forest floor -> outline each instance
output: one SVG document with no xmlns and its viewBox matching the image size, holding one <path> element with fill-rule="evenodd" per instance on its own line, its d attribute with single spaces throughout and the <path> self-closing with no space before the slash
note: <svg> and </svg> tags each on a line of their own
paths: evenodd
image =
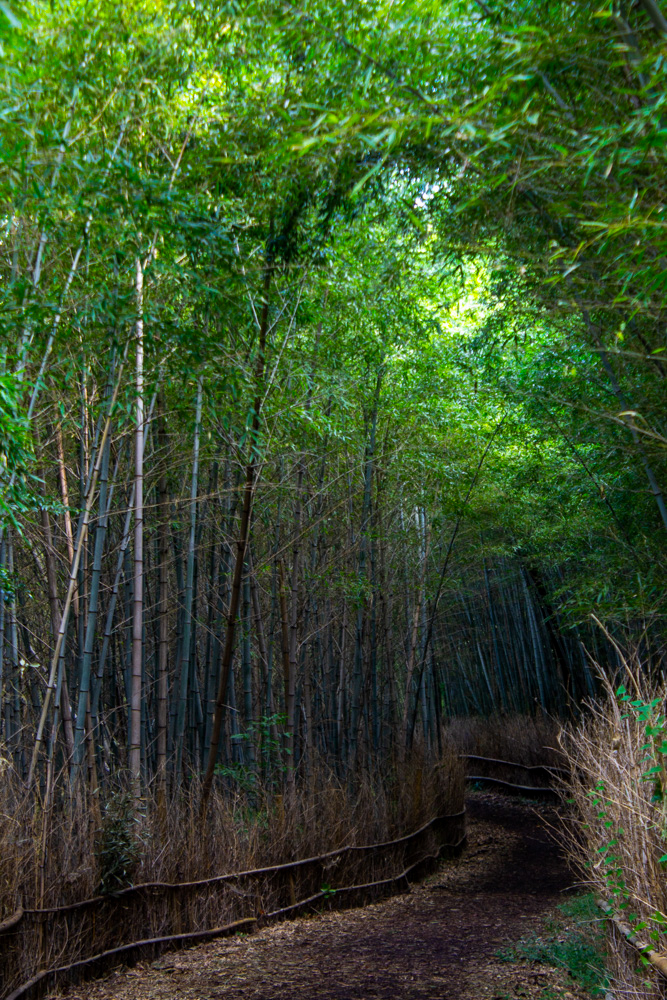
<svg viewBox="0 0 667 1000">
<path fill-rule="evenodd" d="M 351 1000 L 513 1000 L 523 998 L 576 1000 L 588 996 L 566 971 L 528 959 L 500 958 L 522 939 L 537 940 L 554 927 L 548 923 L 556 906 L 568 898 L 573 879 L 548 830 L 553 811 L 490 793 L 472 793 L 468 799 L 468 846 L 462 857 L 443 862 L 434 875 L 405 894 L 361 908 L 329 912 L 262 929 L 257 934 L 216 941 L 184 951 L 167 954 L 154 963 L 112 973 L 106 979 L 70 989 L 69 1000 Z"/>
</svg>

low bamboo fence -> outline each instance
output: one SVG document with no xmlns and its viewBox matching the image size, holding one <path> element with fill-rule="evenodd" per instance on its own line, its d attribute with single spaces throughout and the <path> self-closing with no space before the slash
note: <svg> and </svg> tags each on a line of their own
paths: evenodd
<svg viewBox="0 0 667 1000">
<path fill-rule="evenodd" d="M 538 797 L 546 795 L 560 796 L 563 782 L 569 774 L 568 769 L 547 765 L 527 765 L 514 762 L 471 754 L 463 754 L 459 757 L 466 762 L 466 782 L 500 787 L 505 790 L 529 797 Z"/>
<path fill-rule="evenodd" d="M 34 1000 L 60 986 L 102 973 L 112 966 L 156 957 L 163 951 L 252 929 L 266 922 L 285 919 L 308 910 L 354 905 L 405 890 L 410 882 L 428 870 L 444 853 L 459 850 L 465 842 L 465 810 L 458 813 L 438 816 L 410 834 L 393 840 L 364 846 L 348 845 L 324 854 L 264 868 L 221 874 L 215 877 L 183 883 L 147 882 L 66 905 L 39 909 L 20 909 L 0 924 L 0 983 L 4 1000 Z"/>
</svg>

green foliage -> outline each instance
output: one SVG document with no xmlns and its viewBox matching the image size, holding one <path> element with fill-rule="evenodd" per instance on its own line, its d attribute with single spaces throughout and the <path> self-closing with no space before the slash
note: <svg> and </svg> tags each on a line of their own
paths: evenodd
<svg viewBox="0 0 667 1000">
<path fill-rule="evenodd" d="M 255 790 L 257 786 L 258 780 L 256 769 L 250 766 L 237 762 L 232 762 L 227 764 L 217 763 L 215 769 L 215 774 L 220 777 L 229 780 L 233 786 L 244 792 L 251 792 Z"/>
<path fill-rule="evenodd" d="M 467 524 L 484 530 L 486 553 L 517 552 L 563 578 L 556 599 L 570 625 L 586 620 L 591 610 L 620 622 L 660 616 L 665 573 L 654 499 L 642 480 L 646 452 L 660 483 L 665 479 L 662 282 L 664 214 L 662 99 L 665 69 L 651 25 L 638 8 L 631 12 L 639 53 L 611 7 L 516 6 L 374 0 L 354 12 L 338 0 L 309 0 L 304 8 L 261 0 L 186 8 L 171 2 L 136 0 L 122 10 L 102 0 L 87 8 L 72 0 L 53 9 L 32 3 L 4 11 L 8 71 L 0 88 L 0 193 L 6 207 L 7 281 L 3 289 L 2 328 L 10 371 L 28 343 L 28 371 L 38 371 L 54 330 L 50 391 L 68 396 L 84 354 L 93 368 L 124 341 L 136 315 L 132 289 L 136 254 L 156 250 L 147 270 L 145 307 L 148 392 L 166 380 L 169 410 L 185 422 L 193 375 L 203 372 L 212 452 L 221 442 L 282 456 L 335 443 L 342 452 L 361 448 L 376 378 L 382 370 L 378 437 L 397 500 L 431 506 L 435 525 L 457 519 L 483 442 L 504 415 L 505 423 L 466 512 Z M 0 404 L 0 517 L 12 518 L 35 507 L 25 485 L 31 450 L 21 389 L 6 374 Z M 277 367 L 258 441 L 249 442 L 261 263 L 269 259 L 285 305 L 299 273 L 298 302 L 286 330 L 273 330 L 266 361 Z M 35 245 L 43 232 L 48 255 L 39 286 L 31 284 Z M 120 423 L 131 424 L 132 386 L 122 385 L 116 411 Z M 629 406 L 616 398 L 600 362 L 602 345 Z M 78 271 L 68 286 L 68 268 L 90 217 Z M 473 533 L 457 543 L 478 559 Z"/>
<path fill-rule="evenodd" d="M 633 717 L 643 726 L 647 741 L 643 746 L 644 756 L 641 762 L 642 769 L 641 780 L 653 784 L 653 801 L 663 806 L 667 790 L 667 719 L 663 713 L 664 703 L 663 697 L 656 697 L 648 701 L 638 698 L 633 699 L 625 685 L 620 685 L 615 693 L 619 701 L 628 711 L 622 718 Z M 662 838 L 667 839 L 667 825 L 663 814 Z"/>
<path fill-rule="evenodd" d="M 179 462 L 192 427 L 193 385 L 204 384 L 202 461 L 236 468 L 255 458 L 260 481 L 252 525 L 281 525 L 292 495 L 284 473 L 296 455 L 308 455 L 309 511 L 331 560 L 308 560 L 307 580 L 345 598 L 352 613 L 371 608 L 377 588 L 368 571 L 338 557 L 342 523 L 357 524 L 363 501 L 359 473 L 375 425 L 372 495 L 362 535 L 371 555 L 377 540 L 404 537 L 416 553 L 420 540 L 413 513 L 420 510 L 433 538 L 424 594 L 434 603 L 447 542 L 456 532 L 456 546 L 443 579 L 440 609 L 455 608 L 481 565 L 510 559 L 539 570 L 554 614 L 578 643 L 592 612 L 627 632 L 664 628 L 667 569 L 656 497 L 667 478 L 665 378 L 665 227 L 663 42 L 638 4 L 628 12 L 627 31 L 610 1 L 601 6 L 372 0 L 356 5 L 335 0 L 224 2 L 187 6 L 168 0 L 132 0 L 122 10 L 105 0 L 0 8 L 6 71 L 0 83 L 0 197 L 3 201 L 0 420 L 0 520 L 25 526 L 37 505 L 48 505 L 52 419 L 57 412 L 65 437 L 87 437 L 101 416 L 100 390 L 129 345 L 137 319 L 136 263 L 143 260 L 146 401 L 160 391 Z M 135 387 L 126 365 L 113 414 L 113 449 L 134 424 Z M 279 776 L 285 754 L 260 730 L 242 736 L 260 747 L 260 765 Z M 260 359 L 266 368 L 260 428 L 252 428 Z M 228 765 L 228 781 L 248 789 L 256 779 L 246 765 Z M 265 298 L 271 315 L 264 358 L 258 359 L 258 329 Z M 45 483 L 31 486 L 32 441 L 38 442 Z M 409 573 L 388 544 L 386 579 Z M 314 466 L 321 461 L 327 489 L 318 491 Z"/>
<path fill-rule="evenodd" d="M 118 792 L 110 798 L 105 807 L 100 830 L 98 834 L 95 854 L 99 869 L 99 893 L 111 893 L 132 884 L 135 873 L 140 860 L 142 847 L 139 836 L 140 818 L 137 814 L 133 798 L 129 792 Z"/>
<path fill-rule="evenodd" d="M 261 761 L 265 776 L 264 780 L 270 787 L 278 784 L 287 768 L 282 756 L 291 752 L 282 745 L 289 735 L 285 732 L 281 738 L 273 735 L 275 731 L 282 731 L 286 722 L 286 715 L 279 713 L 269 715 L 265 715 L 248 726 L 244 732 L 232 735 L 231 739 L 239 744 L 255 748 Z M 226 764 L 218 763 L 215 769 L 216 775 L 227 779 L 240 790 L 246 792 L 256 791 L 260 776 L 256 766 L 239 762 L 231 762 Z"/>
<path fill-rule="evenodd" d="M 646 740 L 641 749 L 644 755 L 639 762 L 639 780 L 651 786 L 654 822 L 649 825 L 649 829 L 656 832 L 663 842 L 667 841 L 667 821 L 665 813 L 665 791 L 667 787 L 667 720 L 663 712 L 664 698 L 656 697 L 649 700 L 631 695 L 622 683 L 616 691 L 616 697 L 626 710 L 621 719 L 632 718 L 642 727 Z M 617 850 L 625 831 L 612 821 L 613 809 L 604 781 L 600 780 L 588 794 L 596 811 L 596 818 L 603 823 L 608 832 L 608 838 L 597 850 L 599 856 L 594 863 L 605 880 L 608 895 L 616 912 L 620 913 L 636 934 L 648 928 L 648 937 L 656 942 L 667 925 L 666 917 L 657 909 L 653 909 L 647 920 L 642 920 L 633 911 L 635 904 L 626 882 L 626 875 Z M 667 852 L 659 860 L 662 865 L 667 861 Z"/>
<path fill-rule="evenodd" d="M 630 899 L 630 894 L 627 887 L 623 867 L 616 849 L 623 831 L 608 818 L 610 814 L 610 803 L 605 794 L 606 790 L 604 781 L 600 780 L 593 789 L 587 793 L 596 812 L 597 819 L 603 821 L 605 827 L 608 831 L 608 837 L 602 845 L 597 848 L 598 857 L 588 863 L 595 863 L 603 878 L 609 897 L 618 911 L 622 911 L 628 907 Z"/>
<path fill-rule="evenodd" d="M 594 998 L 606 995 L 609 982 L 605 967 L 605 940 L 604 927 L 592 893 L 575 897 L 557 907 L 555 915 L 547 922 L 546 933 L 525 938 L 510 949 L 498 954 L 506 961 L 522 961 L 535 962 L 565 970 L 577 986 Z"/>
<path fill-rule="evenodd" d="M 19 527 L 19 517 L 34 509 L 36 501 L 28 479 L 29 471 L 33 458 L 33 451 L 28 422 L 21 411 L 21 384 L 19 378 L 6 373 L 0 376 L 0 525 L 9 522 Z"/>
</svg>

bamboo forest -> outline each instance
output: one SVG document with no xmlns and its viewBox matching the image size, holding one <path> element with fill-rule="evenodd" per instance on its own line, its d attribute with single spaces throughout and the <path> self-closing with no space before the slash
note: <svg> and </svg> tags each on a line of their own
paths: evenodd
<svg viewBox="0 0 667 1000">
<path fill-rule="evenodd" d="M 0 18 L 0 998 L 303 1000 L 614 1000 L 667 998 L 667 189 L 667 4 L 653 0 L 161 0 L 1 0 Z"/>
</svg>

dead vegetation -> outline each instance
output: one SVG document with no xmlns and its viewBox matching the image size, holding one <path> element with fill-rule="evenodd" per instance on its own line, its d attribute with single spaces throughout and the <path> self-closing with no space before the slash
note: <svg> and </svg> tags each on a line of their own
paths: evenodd
<svg viewBox="0 0 667 1000">
<path fill-rule="evenodd" d="M 558 736 L 559 726 L 556 720 L 544 715 L 535 717 L 524 715 L 510 715 L 498 713 L 489 717 L 460 717 L 449 721 L 446 734 L 461 754 L 474 754 L 507 761 L 527 766 L 562 766 L 563 758 L 558 746 Z"/>
<path fill-rule="evenodd" d="M 325 912 L 261 929 L 259 933 L 210 942 L 127 970 L 113 970 L 106 979 L 70 989 L 67 1000 L 200 1000 L 214 997 L 218 1000 L 346 1000 L 361 997 L 377 1000 L 510 1000 L 591 1000 L 565 972 L 539 962 L 508 962 L 500 957 L 520 938 L 540 934 L 553 906 L 561 900 L 570 875 L 559 853 L 551 851 L 548 830 L 537 818 L 533 806 L 493 793 L 474 793 L 469 803 L 469 850 L 461 857 L 444 862 L 433 875 L 407 892 L 354 910 Z M 543 806 L 546 821 L 552 814 L 552 807 Z"/>
<path fill-rule="evenodd" d="M 38 914 L 26 912 L 20 922 L 0 935 L 3 987 L 7 989 L 27 980 L 39 968 L 52 968 L 134 940 L 211 928 L 294 902 L 323 887 L 369 881 L 401 872 L 406 852 L 389 851 L 380 856 L 357 853 L 331 862 L 327 868 L 299 869 L 288 874 L 205 885 L 172 892 L 163 884 L 201 881 L 225 873 L 261 868 L 319 855 L 347 845 L 361 845 L 392 840 L 416 829 L 435 816 L 459 812 L 463 807 L 463 770 L 451 746 L 434 767 L 417 750 L 406 765 L 381 779 L 365 774 L 343 785 L 330 771 L 312 772 L 289 799 L 260 785 L 248 791 L 220 790 L 211 801 L 207 825 L 202 829 L 197 812 L 199 786 L 195 780 L 175 794 L 165 813 L 152 798 L 144 801 L 139 822 L 131 801 L 121 789 L 108 796 L 96 827 L 84 802 L 67 797 L 63 788 L 52 815 L 43 852 L 44 817 L 21 796 L 22 786 L 7 764 L 1 788 L 0 861 L 0 921 L 10 921 L 18 912 L 62 906 L 101 896 L 95 903 L 49 917 L 45 925 Z M 123 896 L 122 921 L 114 893 L 126 886 L 147 883 L 146 889 Z"/>
<path fill-rule="evenodd" d="M 383 773 L 362 772 L 344 782 L 322 764 L 300 780 L 289 797 L 280 784 L 240 783 L 225 775 L 211 800 L 206 826 L 200 825 L 197 807 L 200 789 L 196 776 L 180 787 L 164 809 L 154 796 L 144 798 L 139 815 L 126 788 L 119 784 L 106 790 L 104 803 L 93 803 L 70 793 L 66 774 L 58 784 L 51 814 L 43 815 L 39 802 L 32 808 L 10 763 L 5 764 L 0 790 L 0 921 L 11 921 L 22 907 L 26 913 L 19 923 L 0 934 L 1 969 L 4 989 L 14 988 L 41 968 L 54 968 L 133 941 L 203 930 L 276 910 L 319 891 L 395 876 L 416 856 L 402 846 L 375 854 L 358 853 L 320 865 L 252 878 L 200 884 L 222 874 L 274 866 L 321 855 L 347 845 L 364 845 L 393 840 L 417 829 L 434 817 L 463 810 L 465 752 L 512 760 L 527 767 L 559 761 L 555 723 L 545 718 L 496 716 L 489 719 L 454 720 L 442 734 L 443 754 L 435 764 L 416 744 L 408 759 Z M 36 911 L 84 903 L 70 911 L 43 915 Z M 418 851 L 431 850 L 437 838 L 427 834 Z M 201 883 L 171 891 L 169 884 Z"/>
<path fill-rule="evenodd" d="M 583 881 L 591 886 L 604 908 L 600 910 L 616 917 L 608 922 L 608 945 L 614 997 L 653 1000 L 667 996 L 667 980 L 650 960 L 642 959 L 637 945 L 644 945 L 657 955 L 667 952 L 667 884 L 663 859 L 667 851 L 664 753 L 665 749 L 665 687 L 653 687 L 644 677 L 639 663 L 625 665 L 627 679 L 618 696 L 608 679 L 604 681 L 606 700 L 592 705 L 579 723 L 565 730 L 560 741 L 572 768 L 571 798 L 575 807 L 571 842 L 573 861 L 578 865 Z M 626 939 L 629 930 L 634 945 Z"/>
</svg>

